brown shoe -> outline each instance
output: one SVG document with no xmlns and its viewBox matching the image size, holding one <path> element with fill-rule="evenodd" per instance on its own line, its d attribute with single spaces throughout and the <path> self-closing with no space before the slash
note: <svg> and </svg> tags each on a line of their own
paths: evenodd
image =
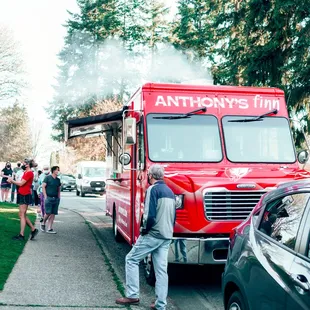
<svg viewBox="0 0 310 310">
<path fill-rule="evenodd" d="M 124 297 L 116 299 L 116 304 L 125 305 L 132 305 L 139 304 L 139 298 L 131 298 Z"/>
</svg>

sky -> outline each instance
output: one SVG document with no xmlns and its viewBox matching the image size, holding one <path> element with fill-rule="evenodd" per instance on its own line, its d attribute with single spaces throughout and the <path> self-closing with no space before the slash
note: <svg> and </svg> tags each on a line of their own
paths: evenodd
<svg viewBox="0 0 310 310">
<path fill-rule="evenodd" d="M 69 16 L 67 10 L 74 12 L 80 12 L 75 0 L 0 0 L 0 24 L 9 27 L 21 53 L 27 74 L 26 79 L 29 84 L 29 88 L 25 94 L 25 104 L 28 108 L 32 128 L 35 130 L 42 130 L 41 142 L 45 145 L 39 148 L 43 150 L 39 154 L 37 161 L 43 164 L 49 163 L 49 157 L 51 149 L 60 147 L 55 143 L 51 143 L 51 121 L 48 119 L 44 108 L 53 95 L 53 90 L 52 85 L 55 84 L 55 78 L 57 75 L 57 66 L 58 60 L 57 55 L 63 47 L 66 30 L 63 26 Z"/>
<path fill-rule="evenodd" d="M 63 26 L 69 17 L 68 10 L 74 13 L 79 13 L 79 9 L 75 0 L 0 0 L 0 24 L 4 25 L 10 28 L 14 38 L 18 43 L 27 74 L 26 79 L 30 86 L 25 95 L 26 99 L 24 103 L 28 108 L 32 128 L 35 132 L 39 130 L 41 133 L 41 142 L 44 146 L 40 146 L 40 151 L 36 160 L 43 165 L 49 163 L 50 152 L 61 147 L 50 139 L 51 131 L 51 122 L 48 118 L 44 109 L 53 96 L 53 90 L 52 85 L 56 83 L 57 69 L 58 60 L 57 55 L 63 47 L 66 30 Z M 164 2 L 171 6 L 175 3 L 175 0 L 168 0 Z"/>
</svg>

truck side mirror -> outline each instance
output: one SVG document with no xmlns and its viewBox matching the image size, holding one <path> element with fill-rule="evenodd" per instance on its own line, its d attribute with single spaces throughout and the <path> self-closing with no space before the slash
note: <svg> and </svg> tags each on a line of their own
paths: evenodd
<svg viewBox="0 0 310 310">
<path fill-rule="evenodd" d="M 131 161 L 131 157 L 129 153 L 122 153 L 119 157 L 119 161 L 123 166 L 128 165 Z"/>
<path fill-rule="evenodd" d="M 298 161 L 300 164 L 304 164 L 308 161 L 309 157 L 309 155 L 308 151 L 304 150 L 303 150 L 299 152 L 297 156 Z"/>
<path fill-rule="evenodd" d="M 124 136 L 125 144 L 130 145 L 135 144 L 136 142 L 136 119 L 131 117 L 124 119 Z"/>
<path fill-rule="evenodd" d="M 82 175 L 80 174 L 78 174 L 78 179 L 82 179 Z"/>
</svg>

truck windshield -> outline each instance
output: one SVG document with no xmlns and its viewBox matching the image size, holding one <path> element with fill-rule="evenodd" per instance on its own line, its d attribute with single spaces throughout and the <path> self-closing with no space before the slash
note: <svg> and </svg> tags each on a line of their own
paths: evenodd
<svg viewBox="0 0 310 310">
<path fill-rule="evenodd" d="M 275 163 L 294 163 L 296 160 L 293 142 L 288 121 L 286 118 L 280 117 L 266 117 L 254 122 L 239 122 L 236 120 L 241 119 L 252 118 L 254 117 L 240 116 L 225 116 L 222 120 L 226 151 L 228 160 L 235 162 Z"/>
<path fill-rule="evenodd" d="M 87 177 L 104 177 L 105 175 L 105 168 L 95 167 L 85 167 L 83 173 L 84 176 Z"/>
<path fill-rule="evenodd" d="M 147 127 L 148 143 L 149 157 L 151 161 L 166 162 L 218 162 L 222 160 L 222 153 L 218 122 L 215 116 L 209 115 L 192 115 L 186 118 L 180 118 L 166 119 L 168 115 L 176 116 L 179 114 L 149 114 L 147 117 Z"/>
</svg>

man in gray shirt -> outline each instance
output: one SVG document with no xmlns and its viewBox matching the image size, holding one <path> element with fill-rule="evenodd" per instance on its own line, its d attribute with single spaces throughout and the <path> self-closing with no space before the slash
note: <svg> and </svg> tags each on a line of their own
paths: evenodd
<svg viewBox="0 0 310 310">
<path fill-rule="evenodd" d="M 46 213 L 44 217 L 40 227 L 41 231 L 53 234 L 57 233 L 53 229 L 53 224 L 55 217 L 58 213 L 58 209 L 60 200 L 60 191 L 61 183 L 59 178 L 57 177 L 59 172 L 59 167 L 54 165 L 51 169 L 51 174 L 47 175 L 44 180 L 42 184 L 42 190 L 45 202 L 45 211 Z M 46 223 L 48 220 L 48 228 L 46 231 Z"/>
<path fill-rule="evenodd" d="M 168 289 L 168 277 L 167 273 L 168 257 L 168 252 L 172 239 L 176 213 L 175 208 L 175 196 L 171 189 L 164 183 L 164 167 L 158 164 L 153 164 L 148 171 L 148 180 L 151 185 L 147 190 L 146 194 L 142 226 L 140 230 L 140 235 L 132 249 L 126 256 L 126 297 L 118 298 L 115 303 L 127 306 L 139 303 L 139 262 L 145 258 L 148 254 L 152 254 L 156 278 L 155 291 L 157 299 L 154 304 L 151 305 L 151 309 L 162 310 L 166 309 Z"/>
</svg>

